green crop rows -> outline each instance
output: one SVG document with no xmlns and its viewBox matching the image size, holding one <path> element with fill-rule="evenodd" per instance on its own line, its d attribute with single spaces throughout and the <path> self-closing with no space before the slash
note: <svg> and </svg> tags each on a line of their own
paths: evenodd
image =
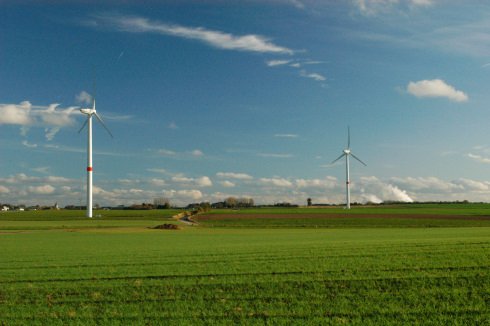
<svg viewBox="0 0 490 326">
<path fill-rule="evenodd" d="M 465 221 L 468 225 L 457 227 L 381 227 L 303 228 L 289 226 L 278 228 L 209 228 L 204 225 L 173 230 L 152 230 L 147 227 L 169 220 L 169 215 L 131 220 L 130 215 L 124 220 L 107 218 L 107 227 L 97 227 L 102 221 L 86 221 L 57 217 L 52 220 L 33 218 L 31 228 L 22 229 L 30 220 L 17 221 L 0 214 L 0 325 L 88 325 L 146 325 L 228 325 L 233 324 L 256 325 L 336 325 L 340 324 L 359 325 L 413 324 L 434 325 L 485 325 L 490 318 L 490 227 L 473 224 L 480 221 Z M 68 223 L 80 223 L 81 229 L 56 227 Z M 44 227 L 36 228 L 35 223 L 42 223 Z"/>
</svg>

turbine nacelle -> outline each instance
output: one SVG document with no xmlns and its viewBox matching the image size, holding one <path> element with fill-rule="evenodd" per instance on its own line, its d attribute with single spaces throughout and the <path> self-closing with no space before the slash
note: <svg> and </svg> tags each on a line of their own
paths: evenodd
<svg viewBox="0 0 490 326">
<path fill-rule="evenodd" d="M 344 149 L 343 152 L 344 154 L 349 155 L 351 152 L 351 150 L 349 149 Z"/>
<path fill-rule="evenodd" d="M 80 111 L 82 114 L 89 115 L 91 115 L 96 114 L 96 110 L 95 109 L 87 108 L 81 108 Z"/>
</svg>

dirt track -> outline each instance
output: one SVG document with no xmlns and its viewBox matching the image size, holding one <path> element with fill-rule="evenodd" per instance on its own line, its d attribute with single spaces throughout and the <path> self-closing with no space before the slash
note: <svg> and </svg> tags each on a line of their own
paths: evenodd
<svg viewBox="0 0 490 326">
<path fill-rule="evenodd" d="M 197 216 L 197 220 L 219 220 L 236 218 L 237 219 L 255 219 L 259 218 L 270 219 L 290 219 L 294 218 L 296 219 L 301 218 L 310 219 L 317 218 L 321 219 L 328 218 L 371 218 L 394 219 L 442 219 L 475 220 L 490 220 L 490 216 L 453 215 L 415 214 L 352 214 L 346 213 L 342 214 L 334 213 L 330 214 L 326 213 L 324 214 L 250 214 L 223 214 L 201 215 Z"/>
</svg>

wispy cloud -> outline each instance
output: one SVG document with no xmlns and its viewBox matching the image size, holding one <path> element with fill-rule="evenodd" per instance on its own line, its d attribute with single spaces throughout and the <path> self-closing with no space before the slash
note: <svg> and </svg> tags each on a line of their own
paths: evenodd
<svg viewBox="0 0 490 326">
<path fill-rule="evenodd" d="M 92 100 L 92 96 L 87 92 L 83 90 L 77 95 L 76 95 L 75 99 L 77 103 L 84 104 L 86 105 L 91 104 Z"/>
<path fill-rule="evenodd" d="M 342 30 L 343 35 L 357 38 L 370 42 L 377 42 L 384 43 L 403 48 L 414 49 L 429 49 L 434 51 L 475 57 L 488 58 L 490 51 L 489 35 L 490 21 L 490 12 L 487 10 L 476 10 L 479 12 L 470 16 L 461 15 L 459 19 L 453 20 L 449 26 L 447 23 L 447 15 L 434 12 L 428 20 L 426 16 L 411 16 L 411 22 L 408 24 L 400 24 L 400 17 L 406 17 L 405 13 L 393 14 L 390 10 L 390 15 L 385 15 L 383 22 L 383 27 L 366 30 Z M 460 10 L 455 4 L 447 4 L 448 10 Z"/>
<path fill-rule="evenodd" d="M 159 150 L 155 150 L 156 154 L 168 157 L 172 157 L 177 159 L 192 158 L 197 158 L 204 157 L 204 153 L 203 151 L 199 149 L 191 150 L 192 151 L 177 152 L 173 150 L 165 149 L 157 149 Z"/>
<path fill-rule="evenodd" d="M 490 158 L 475 154 L 469 153 L 468 152 L 467 157 L 468 157 L 475 161 L 479 162 L 480 163 L 490 164 Z"/>
<path fill-rule="evenodd" d="M 162 168 L 150 168 L 146 170 L 149 172 L 150 172 L 162 174 L 166 174 L 168 173 L 167 170 L 166 170 Z"/>
<path fill-rule="evenodd" d="M 45 128 L 45 135 L 47 140 L 52 140 L 62 127 L 71 126 L 75 124 L 75 116 L 79 115 L 79 113 L 76 109 L 76 107 L 59 108 L 59 104 L 52 104 L 48 106 L 39 106 L 33 105 L 28 101 L 24 101 L 19 104 L 0 104 L 0 125 L 4 124 L 17 125 L 21 127 L 21 135 L 25 137 L 31 127 L 41 127 Z M 29 147 L 29 143 L 25 142 L 24 145 Z"/>
<path fill-rule="evenodd" d="M 221 185 L 226 188 L 231 188 L 235 187 L 235 184 L 233 182 L 226 180 L 219 183 L 221 184 Z"/>
<path fill-rule="evenodd" d="M 322 61 L 305 60 L 303 59 L 287 60 L 278 59 L 266 61 L 266 65 L 269 67 L 279 67 L 284 66 L 300 70 L 299 71 L 299 76 L 312 79 L 319 82 L 322 82 L 326 80 L 325 76 L 319 73 L 315 72 L 310 72 L 302 68 L 306 65 L 315 65 L 323 63 Z"/>
<path fill-rule="evenodd" d="M 209 187 L 213 186 L 213 184 L 210 178 L 206 176 L 204 176 L 197 178 L 191 178 L 180 175 L 181 176 L 175 176 L 170 179 L 174 182 L 190 186 L 203 187 Z"/>
<path fill-rule="evenodd" d="M 293 183 L 290 181 L 286 179 L 282 178 L 278 178 L 274 177 L 275 178 L 263 178 L 259 179 L 259 183 L 264 185 L 269 186 L 280 187 L 289 188 L 293 187 Z"/>
<path fill-rule="evenodd" d="M 287 0 L 288 2 L 294 6 L 299 9 L 304 9 L 305 7 L 304 3 L 302 1 L 296 0 Z"/>
<path fill-rule="evenodd" d="M 274 44 L 269 38 L 260 35 L 252 34 L 238 36 L 233 34 L 215 30 L 211 30 L 201 27 L 190 27 L 156 21 L 144 17 L 134 16 L 110 15 L 94 15 L 97 24 L 123 32 L 140 33 L 155 33 L 157 34 L 171 36 L 199 41 L 219 49 L 241 51 L 265 53 L 292 54 L 295 52 L 288 48 Z"/>
<path fill-rule="evenodd" d="M 266 61 L 266 65 L 270 67 L 273 67 L 285 65 L 289 64 L 292 61 L 290 60 L 268 60 L 270 61 Z"/>
<path fill-rule="evenodd" d="M 245 173 L 227 172 L 219 172 L 215 174 L 221 178 L 225 178 L 241 180 L 252 180 L 253 178 L 253 177 Z"/>
<path fill-rule="evenodd" d="M 44 174 L 48 174 L 50 169 L 50 167 L 39 167 L 35 168 L 32 168 L 31 170 L 36 172 Z"/>
<path fill-rule="evenodd" d="M 431 97 L 443 97 L 456 102 L 463 102 L 468 100 L 468 95 L 463 92 L 464 91 L 457 90 L 452 86 L 447 84 L 446 82 L 440 79 L 436 79 L 432 80 L 423 80 L 415 82 L 409 82 L 407 89 L 408 93 L 420 98 Z"/>
<path fill-rule="evenodd" d="M 290 158 L 294 156 L 292 154 L 274 153 L 258 153 L 257 156 L 268 158 Z"/>
<path fill-rule="evenodd" d="M 318 73 L 312 73 L 308 72 L 305 70 L 301 70 L 300 72 L 300 76 L 307 78 L 309 78 L 313 79 L 317 81 L 325 81 L 326 79 L 327 78 Z"/>
<path fill-rule="evenodd" d="M 23 142 L 22 140 L 22 145 L 26 146 L 24 147 L 32 148 L 36 148 L 39 146 L 36 144 L 30 143 L 26 140 L 24 140 Z"/>
<path fill-rule="evenodd" d="M 279 138 L 297 138 L 300 137 L 296 134 L 275 134 L 274 137 Z"/>
<path fill-rule="evenodd" d="M 354 4 L 360 12 L 364 15 L 374 15 L 382 13 L 386 13 L 390 12 L 395 9 L 405 6 L 409 8 L 423 7 L 427 7 L 432 5 L 434 1 L 432 0 L 353 0 Z"/>
</svg>

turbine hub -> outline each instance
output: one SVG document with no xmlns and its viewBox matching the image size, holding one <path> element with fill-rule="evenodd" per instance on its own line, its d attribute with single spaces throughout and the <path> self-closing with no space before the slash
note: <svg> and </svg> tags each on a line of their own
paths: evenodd
<svg viewBox="0 0 490 326">
<path fill-rule="evenodd" d="M 345 149 L 343 150 L 344 154 L 349 155 L 351 153 L 350 149 Z"/>
</svg>

